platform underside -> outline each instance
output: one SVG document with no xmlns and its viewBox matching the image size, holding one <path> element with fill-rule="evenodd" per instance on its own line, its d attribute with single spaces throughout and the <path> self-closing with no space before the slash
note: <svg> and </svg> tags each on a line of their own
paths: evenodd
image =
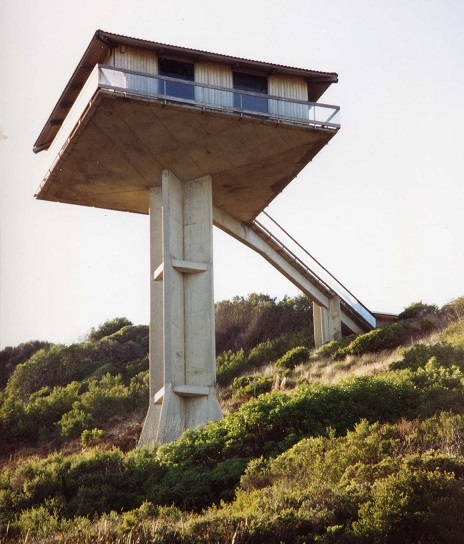
<svg viewBox="0 0 464 544">
<path fill-rule="evenodd" d="M 337 132 L 332 129 L 325 129 L 208 110 L 182 105 L 165 104 L 159 101 L 128 97 L 100 90 L 53 167 L 43 182 L 36 196 L 40 199 L 139 213 L 149 213 L 149 187 L 161 185 L 161 171 L 168 168 L 183 182 L 207 175 L 213 176 L 213 203 L 240 221 L 248 221 L 256 217 L 306 165 Z M 56 159 L 51 156 L 50 163 Z"/>
</svg>

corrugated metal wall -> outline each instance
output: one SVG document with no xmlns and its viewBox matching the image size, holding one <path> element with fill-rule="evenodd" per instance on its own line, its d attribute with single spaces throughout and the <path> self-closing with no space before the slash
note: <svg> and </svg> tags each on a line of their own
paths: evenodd
<svg viewBox="0 0 464 544">
<path fill-rule="evenodd" d="M 114 49 L 109 63 L 116 67 L 152 75 L 156 75 L 158 71 L 158 60 L 155 52 L 145 49 L 126 46 L 121 46 Z M 224 64 L 206 61 L 195 62 L 195 82 L 218 86 L 233 89 L 233 75 L 231 66 Z M 268 94 L 277 96 L 308 101 L 308 90 L 307 83 L 303 78 L 276 74 L 268 77 Z M 195 87 L 195 100 L 201 103 L 220 106 L 233 107 L 234 103 L 233 92 L 224 91 L 213 89 L 207 89 L 200 87 Z M 269 112 L 283 117 L 308 120 L 309 115 L 309 106 L 276 100 L 269 99 Z M 120 86 L 125 88 L 129 88 L 152 96 L 158 94 L 158 80 L 132 74 L 120 74 L 125 80 Z"/>
<path fill-rule="evenodd" d="M 197 62 L 195 65 L 195 80 L 196 82 L 230 88 L 232 89 L 233 85 L 232 70 L 230 66 L 211 62 Z M 209 89 L 204 89 L 198 86 L 196 89 L 196 100 L 208 104 L 227 106 L 233 106 L 233 93 L 231 92 Z"/>
<path fill-rule="evenodd" d="M 155 75 L 158 73 L 158 60 L 155 52 L 147 49 L 138 48 L 127 46 L 121 46 L 114 49 L 112 53 L 113 61 L 113 66 Z"/>
<path fill-rule="evenodd" d="M 111 57 L 111 64 L 116 67 L 154 75 L 158 74 L 158 60 L 155 52 L 145 49 L 126 46 L 119 46 L 113 50 Z M 126 84 L 127 88 L 150 95 L 156 95 L 158 92 L 158 80 L 148 78 L 132 74 L 125 74 Z"/>
<path fill-rule="evenodd" d="M 268 90 L 270 95 L 307 101 L 308 99 L 308 90 L 306 81 L 302 78 L 283 75 L 271 75 L 268 79 Z M 309 110 L 308 106 L 289 102 L 285 102 L 274 100 L 270 100 L 270 112 L 278 114 L 287 117 L 307 120 Z"/>
</svg>

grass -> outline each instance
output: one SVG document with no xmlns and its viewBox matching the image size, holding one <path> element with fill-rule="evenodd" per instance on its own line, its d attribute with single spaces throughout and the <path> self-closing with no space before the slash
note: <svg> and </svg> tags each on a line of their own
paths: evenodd
<svg viewBox="0 0 464 544">
<path fill-rule="evenodd" d="M 437 330 L 408 345 L 404 345 L 398 348 L 358 356 L 350 355 L 342 360 L 333 360 L 323 356 L 316 350 L 311 351 L 309 361 L 298 365 L 292 370 L 283 371 L 276 367 L 275 363 L 270 363 L 258 369 L 254 369 L 253 374 L 266 377 L 276 376 L 276 380 L 272 390 L 289 391 L 301 383 L 310 383 L 334 384 L 349 376 L 363 376 L 374 375 L 388 370 L 391 363 L 400 360 L 404 352 L 414 344 L 433 344 L 440 341 L 442 333 Z M 229 388 L 223 388 L 220 393 L 222 408 L 225 414 L 237 410 L 242 402 L 231 398 Z"/>
</svg>

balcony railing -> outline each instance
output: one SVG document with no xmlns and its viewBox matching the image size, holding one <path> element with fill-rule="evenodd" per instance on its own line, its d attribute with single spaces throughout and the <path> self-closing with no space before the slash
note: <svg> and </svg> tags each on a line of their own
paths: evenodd
<svg viewBox="0 0 464 544">
<path fill-rule="evenodd" d="M 150 75 L 105 65 L 98 65 L 98 86 L 103 89 L 118 91 L 134 95 L 158 99 L 168 102 L 187 104 L 197 107 L 234 112 L 248 115 L 261 116 L 282 121 L 307 124 L 313 126 L 335 129 L 339 129 L 339 107 L 335 106 L 233 89 L 157 75 Z"/>
</svg>

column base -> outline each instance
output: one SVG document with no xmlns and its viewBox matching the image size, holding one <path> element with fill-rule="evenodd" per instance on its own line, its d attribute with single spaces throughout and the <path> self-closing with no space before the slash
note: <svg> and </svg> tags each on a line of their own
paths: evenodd
<svg viewBox="0 0 464 544">
<path fill-rule="evenodd" d="M 139 441 L 137 446 L 143 446 L 155 442 L 159 444 L 170 442 L 179 438 L 185 430 L 197 428 L 210 422 L 222 419 L 222 413 L 216 393 L 216 387 L 166 384 L 155 396 L 147 414 Z"/>
</svg>

